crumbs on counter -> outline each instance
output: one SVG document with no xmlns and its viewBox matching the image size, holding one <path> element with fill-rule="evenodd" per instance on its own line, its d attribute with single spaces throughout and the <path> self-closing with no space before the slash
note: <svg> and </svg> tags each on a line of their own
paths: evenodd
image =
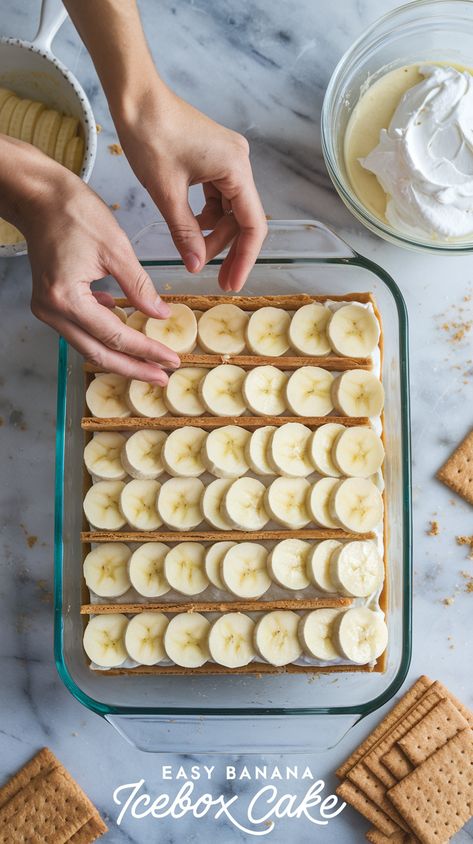
<svg viewBox="0 0 473 844">
<path fill-rule="evenodd" d="M 172 289 L 172 285 L 169 283 L 165 283 L 164 285 L 164 289 L 166 290 L 170 290 Z"/>
<path fill-rule="evenodd" d="M 109 145 L 108 144 L 108 149 L 111 155 L 118 156 L 123 154 L 123 150 L 119 143 L 113 143 Z"/>
<path fill-rule="evenodd" d="M 439 524 L 437 520 L 431 520 L 430 523 L 430 530 L 426 531 L 429 536 L 438 536 L 440 532 Z"/>
<path fill-rule="evenodd" d="M 467 536 L 456 536 L 457 544 L 464 546 L 469 546 L 468 559 L 473 559 L 473 535 Z"/>
<path fill-rule="evenodd" d="M 20 523 L 20 527 L 22 530 L 24 534 L 28 547 L 31 549 L 35 546 L 38 541 L 38 537 L 35 535 L 31 535 L 23 523 Z"/>
<path fill-rule="evenodd" d="M 110 204 L 110 208 L 113 210 L 119 210 L 121 207 L 120 203 L 117 202 L 115 203 Z"/>
<path fill-rule="evenodd" d="M 450 596 L 443 599 L 442 598 L 442 602 L 445 606 L 449 606 L 453 604 L 455 600 L 455 598 L 454 596 Z"/>
<path fill-rule="evenodd" d="M 98 123 L 96 123 L 96 130 L 97 134 L 100 134 L 102 131 L 102 125 Z"/>
</svg>

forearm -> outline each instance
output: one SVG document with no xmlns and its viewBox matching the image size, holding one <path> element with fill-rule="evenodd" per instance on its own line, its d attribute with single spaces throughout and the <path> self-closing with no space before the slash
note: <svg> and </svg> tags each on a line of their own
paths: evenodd
<svg viewBox="0 0 473 844">
<path fill-rule="evenodd" d="M 24 231 L 29 219 L 35 214 L 44 202 L 56 189 L 60 173 L 64 173 L 64 169 L 31 145 L 0 134 L 0 216 Z"/>
</svg>

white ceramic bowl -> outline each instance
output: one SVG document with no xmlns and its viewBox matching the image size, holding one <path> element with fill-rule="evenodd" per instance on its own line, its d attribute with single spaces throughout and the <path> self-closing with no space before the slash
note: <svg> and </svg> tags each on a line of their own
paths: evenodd
<svg viewBox="0 0 473 844">
<path fill-rule="evenodd" d="M 49 106 L 79 119 L 81 124 L 85 143 L 84 159 L 80 175 L 85 182 L 89 180 L 96 156 L 97 136 L 95 119 L 88 99 L 82 87 L 65 65 L 55 57 L 51 50 L 51 42 L 66 16 L 65 8 L 56 0 L 43 0 L 38 33 L 32 42 L 10 38 L 0 39 L 0 87 L 8 87 L 20 96 L 42 101 Z M 0 244 L 0 258 L 25 254 L 27 250 L 25 241 L 13 244 Z"/>
</svg>

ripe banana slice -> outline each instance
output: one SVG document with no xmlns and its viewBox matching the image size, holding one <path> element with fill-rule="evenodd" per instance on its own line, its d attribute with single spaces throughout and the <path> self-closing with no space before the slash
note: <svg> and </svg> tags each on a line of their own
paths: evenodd
<svg viewBox="0 0 473 844">
<path fill-rule="evenodd" d="M 343 612 L 334 625 L 334 633 L 333 638 L 335 646 L 345 658 L 357 664 L 365 664 L 373 662 L 385 651 L 388 639 L 388 630 L 382 613 L 371 610 L 365 607 L 356 607 Z"/>
<path fill-rule="evenodd" d="M 178 416 L 196 416 L 205 415 L 205 407 L 201 400 L 199 392 L 199 385 L 202 380 L 207 374 L 209 370 L 199 367 L 184 367 L 172 373 L 165 388 L 164 395 L 165 401 L 170 412 Z"/>
<path fill-rule="evenodd" d="M 192 311 L 187 305 L 178 303 L 169 303 L 171 313 L 169 317 L 165 319 L 148 318 L 144 328 L 144 333 L 149 337 L 162 343 L 174 351 L 179 354 L 191 352 L 195 348 L 197 335 L 197 321 Z"/>
<path fill-rule="evenodd" d="M 84 448 L 84 462 L 88 472 L 96 478 L 104 480 L 121 480 L 126 477 L 126 470 L 122 464 L 121 453 L 123 446 L 125 442 L 125 438 L 122 434 L 113 432 L 96 432 Z"/>
<path fill-rule="evenodd" d="M 276 429 L 272 436 L 268 452 L 268 457 L 275 471 L 282 476 L 290 478 L 305 477 L 314 471 L 309 459 L 308 450 L 311 432 L 308 427 L 300 423 L 295 423 L 287 423 Z"/>
<path fill-rule="evenodd" d="M 378 345 L 380 334 L 380 326 L 373 312 L 369 309 L 359 304 L 350 304 L 343 306 L 334 312 L 327 329 L 328 337 L 332 347 L 339 355 L 351 357 L 369 357 Z"/>
<path fill-rule="evenodd" d="M 202 521 L 201 501 L 204 489 L 202 481 L 197 478 L 171 478 L 162 485 L 158 495 L 157 508 L 162 520 L 169 528 L 179 531 L 190 530 L 197 527 Z"/>
<path fill-rule="evenodd" d="M 58 133 L 61 122 L 61 115 L 55 109 L 49 109 L 42 112 L 39 117 L 36 124 L 33 136 L 33 145 L 49 156 L 53 158 Z"/>
<path fill-rule="evenodd" d="M 121 307 L 120 306 L 116 306 L 111 309 L 112 313 L 119 318 L 122 323 L 126 324 L 127 322 L 127 314 L 125 310 Z"/>
<path fill-rule="evenodd" d="M 126 395 L 127 404 L 135 416 L 151 418 L 157 418 L 167 414 L 167 408 L 164 399 L 163 387 L 159 385 L 132 379 L 129 383 L 127 388 Z"/>
<path fill-rule="evenodd" d="M 66 146 L 71 139 L 76 136 L 79 128 L 79 121 L 77 118 L 69 116 L 62 116 L 54 151 L 54 159 L 61 164 L 63 162 Z"/>
<path fill-rule="evenodd" d="M 99 418 L 122 418 L 130 416 L 130 409 L 126 401 L 127 379 L 123 376 L 111 373 L 100 373 L 93 378 L 88 387 L 86 393 L 86 402 L 92 416 Z"/>
<path fill-rule="evenodd" d="M 336 609 L 324 608 L 306 613 L 302 618 L 299 625 L 298 631 L 300 643 L 304 651 L 308 656 L 325 661 L 332 661 L 340 658 L 340 654 L 336 649 L 333 643 L 332 638 L 335 621 L 340 616 L 340 611 Z"/>
<path fill-rule="evenodd" d="M 233 482 L 225 494 L 222 504 L 223 515 L 235 528 L 248 531 L 261 530 L 268 521 L 268 515 L 265 506 L 265 487 L 259 480 L 249 477 L 244 477 Z"/>
<path fill-rule="evenodd" d="M 197 612 L 190 613 L 179 613 L 171 619 L 165 632 L 164 645 L 167 656 L 177 665 L 188 668 L 196 668 L 201 666 L 210 659 L 210 654 L 208 648 L 208 638 L 210 630 L 210 623 L 204 616 Z"/>
<path fill-rule="evenodd" d="M 336 423 L 328 423 L 315 429 L 310 442 L 309 451 L 311 460 L 315 468 L 321 475 L 335 477 L 340 477 L 340 473 L 332 458 L 332 450 L 337 437 L 346 430 L 343 425 Z"/>
<path fill-rule="evenodd" d="M 238 426 L 229 425 L 211 431 L 203 444 L 202 456 L 203 462 L 208 471 L 218 478 L 237 478 L 245 475 L 249 468 L 245 454 L 245 448 L 251 436 L 250 432 Z"/>
<path fill-rule="evenodd" d="M 310 582 L 307 576 L 307 561 L 309 552 L 311 547 L 309 543 L 298 539 L 286 539 L 275 545 L 268 557 L 268 566 L 270 574 L 273 580 L 283 587 L 292 590 L 302 590 L 308 587 Z"/>
<path fill-rule="evenodd" d="M 28 143 L 32 143 L 36 124 L 39 117 L 45 109 L 45 104 L 35 101 L 31 103 L 26 112 L 21 127 L 21 132 L 20 139 Z"/>
<path fill-rule="evenodd" d="M 28 99 L 20 99 L 17 103 L 11 115 L 8 131 L 8 135 L 13 138 L 20 139 L 21 137 L 21 129 L 26 112 L 32 103 L 32 101 Z"/>
<path fill-rule="evenodd" d="M 360 478 L 349 478 L 341 481 L 336 481 L 330 499 L 330 511 L 333 518 L 338 520 L 339 524 L 347 530 L 357 533 L 361 533 L 372 530 L 381 523 L 383 516 L 383 501 L 381 493 L 371 480 Z"/>
<path fill-rule="evenodd" d="M 167 472 L 171 475 L 177 477 L 197 477 L 205 471 L 205 466 L 202 460 L 201 453 L 208 433 L 199 427 L 185 426 L 175 430 L 167 436 L 162 449 L 162 459 Z"/>
<path fill-rule="evenodd" d="M 282 526 L 295 530 L 303 528 L 310 520 L 310 515 L 307 509 L 306 501 L 310 490 L 310 485 L 304 478 L 293 478 L 281 477 L 275 479 L 266 490 L 265 499 L 266 508 L 272 519 Z"/>
<path fill-rule="evenodd" d="M 287 375 L 277 368 L 271 365 L 256 367 L 248 372 L 243 383 L 243 397 L 247 406 L 255 415 L 268 416 L 276 416 L 282 414 L 286 407 L 285 391 L 287 380 Z"/>
<path fill-rule="evenodd" d="M 201 506 L 204 520 L 211 526 L 219 530 L 230 530 L 234 527 L 225 517 L 223 510 L 223 501 L 226 494 L 234 481 L 231 479 L 218 479 L 205 486 L 201 502 Z"/>
<path fill-rule="evenodd" d="M 359 416 L 377 417 L 381 414 L 384 404 L 384 388 L 378 377 L 369 371 L 361 370 L 347 370 L 334 379 L 332 386 L 331 395 L 334 406 L 341 414 L 352 417 Z"/>
<path fill-rule="evenodd" d="M 253 644 L 253 638 L 255 623 L 249 616 L 239 612 L 226 613 L 218 618 L 213 624 L 209 634 L 208 645 L 211 658 L 218 664 L 231 668 L 235 668 L 247 665 L 256 655 Z"/>
<path fill-rule="evenodd" d="M 331 576 L 331 563 L 332 555 L 343 546 L 341 542 L 334 540 L 325 540 L 317 543 L 309 554 L 307 568 L 310 579 L 316 587 L 324 592 L 333 593 L 337 593 L 337 587 Z"/>
<path fill-rule="evenodd" d="M 169 550 L 168 546 L 160 542 L 146 542 L 141 545 L 133 552 L 129 561 L 129 575 L 132 586 L 142 597 L 150 598 L 160 597 L 170 591 L 170 586 L 164 575 L 164 560 Z"/>
<path fill-rule="evenodd" d="M 148 316 L 140 311 L 139 310 L 135 310 L 128 316 L 126 324 L 130 327 L 138 331 L 143 332 L 145 324 L 148 318 Z"/>
<path fill-rule="evenodd" d="M 108 668 L 117 667 L 123 664 L 127 658 L 127 652 L 125 646 L 125 636 L 128 623 L 128 618 L 121 613 L 98 615 L 90 618 L 84 632 L 83 641 L 84 650 L 91 661 L 101 667 Z"/>
<path fill-rule="evenodd" d="M 125 647 L 130 658 L 142 665 L 154 665 L 162 661 L 166 656 L 164 645 L 164 637 L 169 621 L 165 614 L 160 612 L 144 612 L 136 615 L 129 620 L 125 635 Z"/>
<path fill-rule="evenodd" d="M 87 520 L 95 529 L 113 531 L 119 530 L 126 524 L 126 520 L 122 514 L 119 505 L 121 494 L 126 485 L 121 481 L 113 481 L 100 481 L 94 484 L 88 491 L 84 499 L 83 506 L 84 512 Z"/>
<path fill-rule="evenodd" d="M 254 312 L 249 319 L 246 331 L 246 339 L 248 347 L 253 354 L 269 356 L 282 356 L 289 348 L 288 334 L 290 322 L 290 315 L 283 308 L 269 307 L 263 307 Z"/>
<path fill-rule="evenodd" d="M 299 308 L 293 315 L 289 329 L 289 339 L 291 347 L 303 355 L 312 356 L 323 356 L 330 353 L 331 347 L 327 337 L 327 327 L 332 315 L 330 310 L 321 304 L 317 303 L 310 303 Z"/>
<path fill-rule="evenodd" d="M 20 102 L 20 99 L 14 96 L 11 96 L 6 99 L 0 109 L 0 133 L 8 136 L 9 128 L 13 113 Z"/>
<path fill-rule="evenodd" d="M 355 426 L 346 429 L 338 436 L 332 450 L 333 460 L 339 469 L 342 475 L 367 478 L 379 471 L 384 459 L 384 449 L 382 441 L 373 429 L 366 426 Z"/>
<path fill-rule="evenodd" d="M 89 590 L 101 597 L 112 598 L 121 596 L 130 589 L 131 583 L 128 573 L 128 564 L 131 554 L 129 547 L 123 543 L 114 542 L 100 544 L 88 553 L 84 561 L 83 568 L 84 578 Z"/>
<path fill-rule="evenodd" d="M 256 624 L 254 634 L 254 645 L 257 652 L 264 660 L 275 666 L 281 666 L 289 664 L 300 658 L 302 650 L 298 637 L 298 627 L 300 618 L 295 612 L 287 610 L 277 610 L 264 614 Z"/>
<path fill-rule="evenodd" d="M 274 470 L 268 461 L 268 453 L 271 439 L 273 434 L 276 430 L 276 426 L 263 426 L 262 428 L 258 428 L 252 433 L 250 439 L 246 442 L 245 453 L 246 459 L 252 471 L 256 474 L 264 476 L 275 476 Z"/>
<path fill-rule="evenodd" d="M 207 372 L 207 373 L 200 383 L 199 388 L 200 398 L 209 412 L 217 416 L 240 416 L 246 408 L 242 392 L 243 384 L 246 374 L 241 367 L 229 364 L 222 364 Z"/>
<path fill-rule="evenodd" d="M 331 510 L 330 505 L 331 496 L 338 483 L 337 478 L 326 477 L 316 482 L 312 487 L 308 495 L 307 504 L 310 513 L 314 522 L 322 527 L 332 529 L 340 527 L 340 524 Z"/>
<path fill-rule="evenodd" d="M 205 569 L 205 547 L 199 543 L 189 542 L 181 542 L 170 550 L 165 558 L 164 567 L 165 577 L 172 588 L 184 595 L 197 595 L 204 591 L 210 584 Z"/>
<path fill-rule="evenodd" d="M 200 346 L 208 353 L 236 355 L 241 353 L 245 347 L 245 331 L 249 316 L 240 308 L 232 304 L 220 304 L 203 313 L 198 322 L 198 337 Z"/>
<path fill-rule="evenodd" d="M 378 550 L 376 544 L 370 541 L 353 541 L 345 544 L 335 550 L 331 557 L 330 564 L 330 574 L 338 590 L 343 594 L 356 597 L 367 597 L 373 594 L 381 586 L 384 576 L 384 566 Z"/>
<path fill-rule="evenodd" d="M 215 543 L 207 547 L 205 559 L 205 570 L 210 583 L 217 588 L 221 590 L 225 590 L 225 585 L 221 578 L 220 571 L 222 562 L 227 552 L 230 548 L 234 547 L 236 543 L 229 541 L 224 541 Z"/>
<path fill-rule="evenodd" d="M 121 454 L 122 464 L 130 476 L 136 479 L 155 479 L 164 472 L 164 464 L 162 458 L 162 449 L 167 437 L 163 431 L 143 429 L 132 434 L 124 443 Z"/>
<path fill-rule="evenodd" d="M 324 416 L 331 412 L 333 405 L 331 395 L 331 389 L 334 378 L 329 371 L 315 366 L 303 366 L 295 371 L 288 380 L 286 388 L 286 398 L 288 406 L 295 415 L 304 416 Z"/>
<path fill-rule="evenodd" d="M 84 141 L 82 137 L 77 136 L 72 138 L 67 142 L 62 160 L 62 164 L 77 175 L 79 175 L 82 167 L 84 156 Z"/>
<path fill-rule="evenodd" d="M 248 599 L 258 599 L 271 587 L 271 581 L 267 568 L 268 551 L 264 546 L 257 543 L 244 542 L 235 545 L 227 551 L 221 563 L 220 570 L 221 578 L 227 590 L 237 597 Z"/>
<path fill-rule="evenodd" d="M 123 489 L 120 496 L 120 509 L 129 526 L 140 531 L 146 531 L 155 530 L 162 525 L 162 520 L 157 510 L 156 504 L 157 498 L 160 488 L 160 484 L 155 480 L 142 480 L 134 479 L 126 484 Z"/>
</svg>

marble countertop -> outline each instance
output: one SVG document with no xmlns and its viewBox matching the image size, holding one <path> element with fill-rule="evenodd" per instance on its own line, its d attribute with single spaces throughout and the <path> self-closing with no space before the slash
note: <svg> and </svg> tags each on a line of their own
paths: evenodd
<svg viewBox="0 0 473 844">
<path fill-rule="evenodd" d="M 345 0 L 336 4 L 303 0 L 291 5 L 260 0 L 165 0 L 158 4 L 145 0 L 140 4 L 147 35 L 160 71 L 177 92 L 216 119 L 246 134 L 251 143 L 254 169 L 267 214 L 275 218 L 318 218 L 331 225 L 357 249 L 386 268 L 399 284 L 407 303 L 410 319 L 413 461 L 415 606 L 413 658 L 409 675 L 411 682 L 423 672 L 443 681 L 468 705 L 473 703 L 466 665 L 471 664 L 473 594 L 467 594 L 465 572 L 473 576 L 473 563 L 454 537 L 473 532 L 472 509 L 434 479 L 435 471 L 472 425 L 473 389 L 472 333 L 460 331 L 473 319 L 473 257 L 445 259 L 402 251 L 368 234 L 347 212 L 331 185 L 321 157 L 319 119 L 324 90 L 334 66 L 347 46 L 374 18 L 398 4 L 389 0 Z M 109 821 L 109 842 L 203 842 L 217 830 L 224 844 L 253 840 L 253 836 L 221 820 L 186 816 L 179 820 L 125 819 L 117 826 L 118 810 L 111 795 L 117 786 L 143 778 L 150 793 L 175 792 L 178 781 L 168 783 L 161 765 L 215 764 L 211 789 L 216 794 L 232 792 L 224 773 L 225 764 L 309 765 L 316 776 L 327 779 L 328 792 L 334 789 L 333 770 L 380 718 L 379 711 L 354 728 L 336 748 L 318 755 L 196 758 L 191 750 L 181 757 L 147 755 L 129 746 L 109 725 L 75 701 L 58 678 L 53 659 L 53 492 L 57 342 L 54 334 L 31 316 L 29 266 L 26 258 L 0 260 L 0 293 L 2 370 L 0 398 L 2 473 L 0 496 L 1 549 L 0 610 L 3 623 L 0 641 L 0 781 L 9 776 L 42 746 L 48 745 L 71 771 Z M 106 146 L 117 139 L 94 69 L 69 20 L 56 38 L 55 50 L 79 78 L 90 97 L 97 121 L 103 126 L 92 184 L 108 204 L 119 203 L 118 220 L 130 235 L 157 217 L 153 204 L 122 157 L 111 156 Z M 281 820 L 266 837 L 276 844 L 290 839 L 305 844 L 315 839 L 346 844 L 364 840 L 365 823 L 348 808 L 325 827 L 315 826 L 306 818 Z M 40 4 L 31 0 L 3 0 L 0 34 L 32 38 Z M 308 785 L 300 780 L 283 788 L 302 796 Z M 235 793 L 251 793 L 255 783 L 242 781 L 235 785 Z M 430 520 L 438 521 L 439 535 L 430 536 Z M 455 840 L 472 841 L 466 830 Z"/>
</svg>

